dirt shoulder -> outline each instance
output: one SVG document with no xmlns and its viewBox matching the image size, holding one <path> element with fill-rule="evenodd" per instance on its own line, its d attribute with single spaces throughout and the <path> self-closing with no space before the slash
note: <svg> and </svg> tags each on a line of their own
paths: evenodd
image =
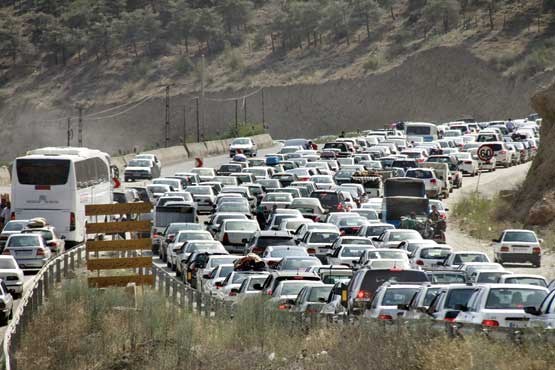
<svg viewBox="0 0 555 370">
<path fill-rule="evenodd" d="M 503 190 L 510 190 L 518 186 L 523 182 L 530 167 L 531 163 L 521 165 L 505 169 L 499 169 L 492 173 L 483 173 L 479 180 L 478 192 L 484 196 L 490 197 Z M 456 221 L 451 218 L 447 233 L 447 243 L 456 250 L 475 250 L 488 253 L 493 261 L 493 255 L 488 240 L 481 240 L 471 237 L 460 230 Z M 529 265 L 525 265 L 515 264 L 506 266 L 508 270 L 518 273 L 539 274 L 551 279 L 555 278 L 555 255 L 551 253 L 545 253 L 542 258 L 542 268 L 534 268 Z M 478 181 L 478 177 L 464 177 L 463 186 L 460 190 L 454 192 L 444 203 L 447 208 L 452 209 L 457 202 L 463 199 L 467 195 L 475 191 Z"/>
</svg>

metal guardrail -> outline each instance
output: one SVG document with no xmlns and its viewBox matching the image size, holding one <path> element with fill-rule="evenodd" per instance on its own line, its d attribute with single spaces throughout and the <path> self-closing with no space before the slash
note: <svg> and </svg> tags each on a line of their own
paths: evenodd
<svg viewBox="0 0 555 370">
<path fill-rule="evenodd" d="M 184 309 L 186 309 L 191 312 L 195 312 L 206 317 L 224 317 L 231 318 L 233 313 L 232 302 L 226 302 L 208 293 L 204 293 L 191 287 L 186 285 L 171 275 L 163 269 L 153 264 L 152 271 L 155 281 L 154 287 L 165 295 L 169 301 Z"/>
<path fill-rule="evenodd" d="M 5 370 L 16 370 L 17 366 L 14 354 L 21 341 L 23 333 L 31 321 L 45 301 L 50 295 L 56 283 L 61 283 L 62 279 L 67 277 L 70 271 L 74 271 L 76 267 L 80 267 L 83 263 L 85 256 L 85 243 L 69 250 L 57 257 L 51 260 L 34 276 L 32 285 L 24 292 L 19 305 L 11 321 L 7 327 L 4 335 L 3 342 L 2 364 Z"/>
</svg>

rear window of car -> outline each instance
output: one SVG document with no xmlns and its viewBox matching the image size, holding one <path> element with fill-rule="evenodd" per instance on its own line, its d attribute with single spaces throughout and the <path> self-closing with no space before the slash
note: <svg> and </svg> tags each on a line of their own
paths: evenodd
<svg viewBox="0 0 555 370">
<path fill-rule="evenodd" d="M 468 254 L 460 253 L 462 254 L 457 254 L 454 259 L 454 264 L 459 264 L 471 262 L 488 262 L 487 258 L 485 255 L 481 254 Z"/>
<path fill-rule="evenodd" d="M 510 288 L 492 288 L 489 292 L 485 308 L 488 309 L 522 309 L 525 307 L 533 306 L 538 307 L 541 303 L 547 294 L 545 291 L 532 289 Z"/>
<path fill-rule="evenodd" d="M 406 173 L 406 177 L 416 178 L 421 179 L 429 179 L 434 177 L 432 171 L 420 170 L 408 170 Z"/>
<path fill-rule="evenodd" d="M 332 243 L 339 237 L 339 233 L 321 232 L 315 232 L 310 235 L 309 243 Z"/>
<path fill-rule="evenodd" d="M 331 193 L 333 192 L 327 193 L 320 192 L 318 193 L 313 193 L 312 192 L 311 197 L 319 199 L 322 206 L 334 206 L 338 204 L 339 202 L 339 198 L 337 193 Z"/>
<path fill-rule="evenodd" d="M 15 222 L 11 221 L 7 223 L 3 230 L 4 231 L 19 231 L 23 229 L 25 227 L 26 223 L 27 222 Z"/>
<path fill-rule="evenodd" d="M 369 226 L 371 227 L 367 227 L 365 235 L 368 236 L 377 236 L 381 235 L 384 231 L 392 228 L 393 227 L 383 226 L 373 226 L 375 227 Z"/>
<path fill-rule="evenodd" d="M 409 282 L 413 283 L 424 282 L 430 281 L 424 271 L 406 270 L 402 271 L 392 270 L 367 270 L 361 285 L 361 289 L 370 292 L 374 292 L 385 282 Z"/>
<path fill-rule="evenodd" d="M 365 248 L 355 247 L 346 247 L 342 249 L 341 255 L 342 257 L 346 257 L 349 258 L 354 257 L 352 258 L 359 257 L 363 254 L 366 249 Z"/>
<path fill-rule="evenodd" d="M 450 250 L 445 248 L 425 248 L 421 250 L 421 252 L 420 257 L 424 259 L 431 259 L 444 260 L 446 256 L 450 254 Z"/>
<path fill-rule="evenodd" d="M 418 293 L 419 288 L 391 288 L 386 291 L 382 300 L 382 306 L 396 306 L 400 304 L 409 304 L 414 295 Z"/>
<path fill-rule="evenodd" d="M 293 238 L 284 236 L 285 237 L 269 236 L 261 236 L 263 237 L 259 237 L 256 243 L 257 248 L 258 247 L 266 247 L 276 245 L 287 245 L 296 246 L 296 244 Z"/>
<path fill-rule="evenodd" d="M 546 281 L 540 278 L 526 277 L 515 277 L 513 278 L 509 278 L 505 279 L 505 283 L 514 284 L 522 284 L 539 286 L 543 287 L 547 287 Z"/>
<path fill-rule="evenodd" d="M 466 274 L 464 273 L 434 273 L 431 275 L 431 279 L 432 283 L 437 284 L 447 284 L 466 283 Z"/>
<path fill-rule="evenodd" d="M 30 236 L 19 236 L 11 237 L 7 246 L 10 247 L 19 247 L 36 246 L 40 244 L 38 236 L 32 235 L 33 236 L 29 235 Z"/>
<path fill-rule="evenodd" d="M 449 291 L 446 300 L 444 308 L 449 309 L 455 309 L 457 305 L 466 305 L 471 297 L 475 290 L 474 288 L 470 288 L 466 289 L 456 289 Z"/>
<path fill-rule="evenodd" d="M 534 233 L 530 232 L 506 232 L 503 239 L 504 242 L 520 242 L 537 243 L 537 239 Z"/>
<path fill-rule="evenodd" d="M 308 302 L 318 302 L 322 299 L 327 301 L 327 299 L 332 288 L 333 287 L 327 287 L 323 286 L 325 287 L 313 287 L 310 291 L 310 293 L 307 299 Z"/>
</svg>

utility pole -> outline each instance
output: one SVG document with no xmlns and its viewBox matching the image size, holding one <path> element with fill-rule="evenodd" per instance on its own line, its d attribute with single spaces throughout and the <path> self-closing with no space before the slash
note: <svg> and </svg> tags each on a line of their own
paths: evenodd
<svg viewBox="0 0 555 370">
<path fill-rule="evenodd" d="M 235 99 L 235 127 L 236 133 L 238 130 L 238 99 Z"/>
<path fill-rule="evenodd" d="M 185 145 L 187 141 L 186 139 L 187 123 L 187 114 L 186 103 L 185 101 L 183 108 L 183 145 Z"/>
<path fill-rule="evenodd" d="M 68 117 L 67 122 L 67 146 L 69 147 L 72 136 L 71 121 L 71 117 Z"/>
<path fill-rule="evenodd" d="M 262 88 L 261 93 L 261 99 L 262 117 L 262 121 L 263 127 L 265 130 L 265 107 L 264 92 L 264 88 Z"/>
<path fill-rule="evenodd" d="M 196 97 L 195 101 L 196 103 L 196 124 L 197 138 L 197 142 L 200 142 L 200 124 L 199 105 L 199 97 Z"/>
<path fill-rule="evenodd" d="M 165 148 L 169 147 L 169 143 L 170 137 L 169 139 L 170 131 L 170 87 L 168 84 L 165 89 Z"/>
<path fill-rule="evenodd" d="M 201 102 L 200 106 L 201 122 L 203 130 L 204 130 L 205 124 L 205 99 L 204 101 L 205 93 L 205 58 L 204 54 L 202 54 L 201 59 Z M 197 137 L 197 141 L 200 142 L 200 135 L 198 132 Z"/>
<path fill-rule="evenodd" d="M 83 137 L 82 133 L 83 129 L 83 108 L 80 104 L 78 107 L 78 145 L 79 147 L 83 147 Z"/>
<path fill-rule="evenodd" d="M 244 118 L 244 123 L 246 126 L 247 122 L 247 98 L 243 98 L 243 102 Z"/>
</svg>

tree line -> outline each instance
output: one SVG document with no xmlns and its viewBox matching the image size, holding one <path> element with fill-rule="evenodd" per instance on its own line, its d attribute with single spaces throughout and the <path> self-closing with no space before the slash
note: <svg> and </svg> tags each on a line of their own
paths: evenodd
<svg viewBox="0 0 555 370">
<path fill-rule="evenodd" d="M 423 24 L 425 32 L 433 28 L 446 32 L 453 28 L 460 17 L 473 10 L 480 9 L 490 13 L 490 20 L 501 3 L 522 3 L 522 0 L 408 0 L 408 14 L 399 14 L 401 0 L 0 0 L 0 55 L 7 57 L 15 64 L 18 58 L 36 61 L 43 57 L 51 63 L 65 65 L 70 58 L 75 57 L 80 62 L 84 56 L 93 56 L 99 61 L 112 59 L 115 50 L 122 49 L 134 57 L 159 55 L 165 53 L 169 47 L 177 47 L 181 51 L 188 54 L 193 46 L 204 53 L 210 54 L 223 50 L 225 45 L 240 46 L 249 34 L 255 33 L 254 43 L 260 46 L 270 42 L 273 50 L 316 46 L 322 44 L 324 37 L 332 42 L 350 42 L 353 34 L 362 28 L 370 39 L 382 17 L 407 17 L 408 22 Z M 255 28 L 252 23 L 255 10 L 271 1 L 279 4 L 279 8 L 266 27 Z M 555 0 L 542 0 L 543 9 L 555 9 Z"/>
</svg>

